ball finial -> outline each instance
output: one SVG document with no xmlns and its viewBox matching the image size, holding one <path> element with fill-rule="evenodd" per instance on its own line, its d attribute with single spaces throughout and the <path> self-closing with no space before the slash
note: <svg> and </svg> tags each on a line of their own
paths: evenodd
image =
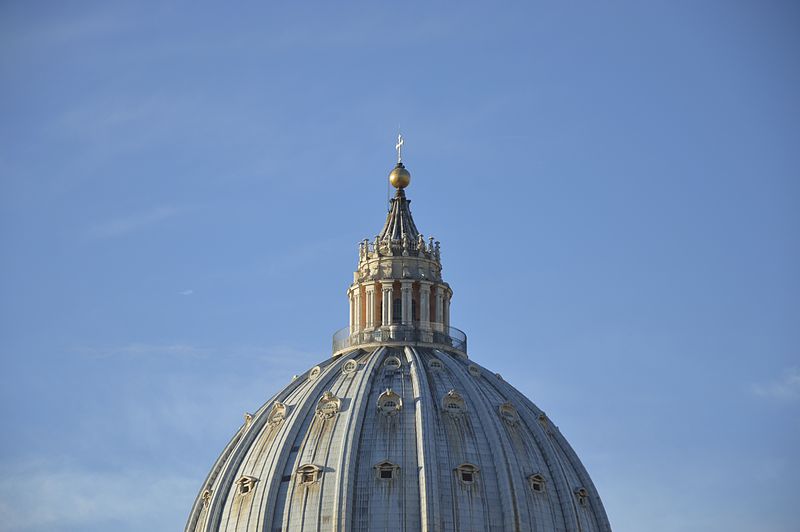
<svg viewBox="0 0 800 532">
<path fill-rule="evenodd" d="M 398 189 L 403 189 L 407 187 L 410 183 L 411 176 L 408 170 L 404 166 L 401 162 L 398 162 L 394 169 L 390 172 L 389 176 L 389 180 L 392 186 Z"/>
</svg>

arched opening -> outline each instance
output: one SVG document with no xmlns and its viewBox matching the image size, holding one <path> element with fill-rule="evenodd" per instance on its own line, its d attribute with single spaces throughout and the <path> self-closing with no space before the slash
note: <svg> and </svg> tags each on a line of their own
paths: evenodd
<svg viewBox="0 0 800 532">
<path fill-rule="evenodd" d="M 393 311 L 392 319 L 392 323 L 397 324 L 401 323 L 402 315 L 402 302 L 401 298 L 396 298 L 393 300 L 392 313 Z"/>
</svg>

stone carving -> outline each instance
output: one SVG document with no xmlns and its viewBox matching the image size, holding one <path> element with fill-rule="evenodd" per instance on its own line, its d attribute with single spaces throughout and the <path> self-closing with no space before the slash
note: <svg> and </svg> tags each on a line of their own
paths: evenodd
<svg viewBox="0 0 800 532">
<path fill-rule="evenodd" d="M 379 412 L 387 416 L 395 416 L 402 408 L 402 398 L 390 389 L 387 388 L 378 398 L 377 407 Z"/>
<path fill-rule="evenodd" d="M 298 468 L 296 473 L 296 477 L 299 484 L 307 486 L 318 482 L 321 476 L 322 468 L 314 464 L 305 464 Z"/>
<path fill-rule="evenodd" d="M 329 419 L 335 416 L 340 410 L 341 404 L 341 400 L 330 391 L 326 391 L 320 399 L 316 408 L 316 415 L 322 419 Z"/>
<path fill-rule="evenodd" d="M 258 478 L 251 476 L 247 476 L 245 475 L 236 480 L 235 484 L 237 485 L 239 495 L 245 495 L 253 491 L 255 485 L 259 480 Z"/>
<path fill-rule="evenodd" d="M 320 375 L 322 370 L 320 366 L 316 366 L 310 371 L 309 376 L 309 380 L 312 381 L 316 380 L 319 376 Z"/>
<path fill-rule="evenodd" d="M 358 365 L 357 361 L 353 360 L 348 360 L 344 365 L 342 369 L 342 373 L 345 374 L 352 374 L 356 372 L 358 367 Z"/>
<path fill-rule="evenodd" d="M 511 426 L 515 426 L 519 421 L 519 417 L 518 413 L 516 409 L 509 401 L 500 405 L 499 410 L 499 414 L 504 421 Z"/>
<path fill-rule="evenodd" d="M 458 416 L 462 415 L 466 410 L 465 402 L 462 396 L 454 390 L 450 390 L 443 398 L 442 405 L 443 410 L 449 415 Z"/>
<path fill-rule="evenodd" d="M 287 408 L 285 404 L 280 402 L 275 402 L 270 411 L 267 417 L 267 423 L 270 425 L 276 425 L 280 423 L 285 419 L 286 415 Z"/>
</svg>

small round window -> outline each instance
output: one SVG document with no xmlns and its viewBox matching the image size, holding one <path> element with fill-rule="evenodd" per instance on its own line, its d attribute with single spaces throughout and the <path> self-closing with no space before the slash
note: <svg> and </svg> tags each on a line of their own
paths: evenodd
<svg viewBox="0 0 800 532">
<path fill-rule="evenodd" d="M 358 363 L 354 360 L 348 360 L 344 365 L 342 371 L 345 374 L 351 374 L 356 372 L 358 365 Z"/>
</svg>

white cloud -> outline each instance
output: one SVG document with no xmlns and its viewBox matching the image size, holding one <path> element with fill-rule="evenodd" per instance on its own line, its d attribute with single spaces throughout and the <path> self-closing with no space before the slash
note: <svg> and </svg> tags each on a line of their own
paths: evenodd
<svg viewBox="0 0 800 532">
<path fill-rule="evenodd" d="M 180 295 L 186 296 L 190 296 L 194 294 L 194 290 L 192 289 L 187 289 L 180 292 L 179 291 Z"/>
<path fill-rule="evenodd" d="M 792 401 L 800 399 L 800 369 L 793 367 L 785 370 L 779 378 L 773 381 L 765 383 L 756 383 L 752 385 L 752 390 L 755 395 L 762 397 L 788 401 Z"/>
<path fill-rule="evenodd" d="M 87 236 L 92 239 L 105 239 L 119 237 L 124 235 L 159 223 L 181 213 L 184 209 L 172 206 L 162 206 L 150 210 L 138 213 L 132 215 L 103 222 L 92 227 L 87 231 Z"/>
</svg>

